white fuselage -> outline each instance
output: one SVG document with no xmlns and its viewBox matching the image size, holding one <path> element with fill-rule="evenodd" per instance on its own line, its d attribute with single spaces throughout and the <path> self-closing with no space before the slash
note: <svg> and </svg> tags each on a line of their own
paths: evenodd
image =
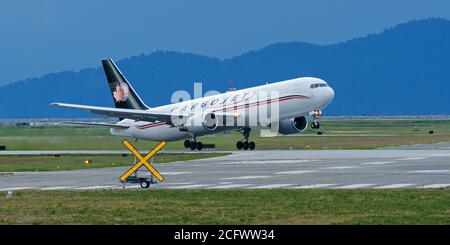
<svg viewBox="0 0 450 245">
<path fill-rule="evenodd" d="M 256 123 L 248 126 L 267 126 L 276 121 L 308 115 L 312 110 L 320 110 L 326 107 L 334 98 L 334 91 L 321 79 L 309 77 L 303 77 L 269 84 L 205 97 L 162 106 L 148 109 L 148 111 L 157 113 L 180 112 L 195 115 L 213 112 L 234 113 L 242 117 L 247 122 L 248 120 Z M 117 123 L 121 125 L 129 125 L 130 127 L 126 129 L 111 129 L 111 134 L 117 135 L 155 141 L 165 140 L 166 141 L 172 141 L 221 132 L 228 130 L 236 129 L 235 125 L 212 131 L 205 130 L 194 134 L 192 132 L 180 130 L 180 127 L 175 127 L 164 122 L 157 122 L 138 121 L 130 119 L 125 119 Z M 261 117 L 261 112 L 257 108 L 269 105 L 276 106 L 278 110 L 277 115 L 272 117 L 269 116 Z M 325 85 L 327 86 L 314 86 L 317 84 Z"/>
</svg>

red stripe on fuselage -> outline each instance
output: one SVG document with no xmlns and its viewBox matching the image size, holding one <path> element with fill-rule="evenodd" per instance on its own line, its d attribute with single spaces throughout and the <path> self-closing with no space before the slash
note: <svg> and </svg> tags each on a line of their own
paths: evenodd
<svg viewBox="0 0 450 245">
<path fill-rule="evenodd" d="M 285 101 L 293 99 L 302 99 L 309 98 L 309 97 L 298 95 L 291 95 L 293 96 L 289 96 L 282 98 L 274 100 L 270 100 L 262 102 L 254 102 L 257 104 L 247 105 L 242 105 L 234 108 L 224 109 L 223 112 L 231 111 L 236 110 L 244 109 L 256 106 L 260 106 L 262 105 L 274 103 L 278 102 Z M 157 123 L 154 123 L 149 125 L 137 126 L 138 129 L 142 129 L 141 130 L 159 126 L 166 125 L 166 122 L 161 122 Z"/>
<path fill-rule="evenodd" d="M 154 127 L 161 126 L 166 124 L 166 122 L 159 122 L 161 123 L 156 123 L 144 126 L 139 126 L 136 128 L 141 129 L 145 129 Z"/>
<path fill-rule="evenodd" d="M 244 109 L 256 106 L 262 106 L 260 105 L 270 104 L 272 103 L 284 101 L 292 99 L 303 99 L 306 97 L 298 96 L 290 96 L 283 98 L 279 99 L 266 101 L 262 102 L 258 102 L 257 104 L 248 105 L 244 105 L 238 106 L 234 108 L 224 109 L 223 112 L 232 111 L 237 110 Z"/>
</svg>

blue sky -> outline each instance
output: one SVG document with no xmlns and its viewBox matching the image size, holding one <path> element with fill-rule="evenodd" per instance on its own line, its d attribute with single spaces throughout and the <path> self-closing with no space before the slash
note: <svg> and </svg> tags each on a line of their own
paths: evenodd
<svg viewBox="0 0 450 245">
<path fill-rule="evenodd" d="M 117 59 L 128 57 L 135 54 L 148 53 L 158 50 L 171 50 L 189 52 L 222 58 L 230 57 L 280 41 L 302 41 L 320 44 L 329 44 L 380 31 L 393 25 L 411 20 L 432 17 L 441 17 L 450 19 L 450 1 L 383 0 L 371 1 L 354 0 L 338 1 L 333 0 L 299 1 L 229 0 L 225 1 L 195 0 L 136 1 L 102 0 L 91 1 L 83 0 L 74 1 L 62 0 L 6 0 L 0 2 L 0 85 L 18 80 L 64 70 L 78 70 L 82 68 L 98 66 L 101 58 L 110 57 Z"/>
</svg>

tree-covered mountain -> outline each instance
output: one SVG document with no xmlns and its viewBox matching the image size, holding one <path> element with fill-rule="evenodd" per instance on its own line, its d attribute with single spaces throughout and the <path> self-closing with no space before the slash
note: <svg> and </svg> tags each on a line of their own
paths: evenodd
<svg viewBox="0 0 450 245">
<path fill-rule="evenodd" d="M 192 95 L 194 82 L 203 82 L 203 91 L 213 90 L 224 91 L 228 85 L 228 80 L 232 80 L 237 88 L 242 88 L 303 76 L 312 76 L 321 78 L 329 82 L 336 92 L 335 100 L 325 112 L 330 115 L 419 114 L 450 114 L 450 21 L 442 19 L 427 19 L 398 25 L 382 32 L 336 44 L 322 46 L 298 42 L 279 43 L 224 60 L 186 53 L 166 52 L 157 52 L 146 55 L 133 56 L 116 62 L 122 71 L 149 106 L 156 106 L 169 103 L 172 93 L 177 90 L 188 90 Z M 75 117 L 90 115 L 76 110 L 51 107 L 49 102 L 63 102 L 105 106 L 113 105 L 102 68 L 98 67 L 75 72 L 71 71 L 47 74 L 41 77 L 16 82 L 0 87 L 0 118 L 63 117 Z"/>
</svg>

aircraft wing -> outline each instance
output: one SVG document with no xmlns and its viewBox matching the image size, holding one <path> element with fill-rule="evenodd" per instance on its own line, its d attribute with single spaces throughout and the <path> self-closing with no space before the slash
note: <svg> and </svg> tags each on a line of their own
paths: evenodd
<svg viewBox="0 0 450 245">
<path fill-rule="evenodd" d="M 93 113 L 108 116 L 112 116 L 122 118 L 132 119 L 140 121 L 147 121 L 151 122 L 158 121 L 163 121 L 172 124 L 172 117 L 176 117 L 180 118 L 189 117 L 189 114 L 178 114 L 168 113 L 152 112 L 145 110 L 126 109 L 118 108 L 91 106 L 75 104 L 59 103 L 51 103 L 50 105 L 63 107 L 70 108 L 80 109 L 89 111 Z"/>
<path fill-rule="evenodd" d="M 114 124 L 102 123 L 84 122 L 77 122 L 63 121 L 59 123 L 71 125 L 89 126 L 94 126 L 110 128 L 125 129 L 129 128 L 131 126 L 125 125 Z"/>
</svg>

